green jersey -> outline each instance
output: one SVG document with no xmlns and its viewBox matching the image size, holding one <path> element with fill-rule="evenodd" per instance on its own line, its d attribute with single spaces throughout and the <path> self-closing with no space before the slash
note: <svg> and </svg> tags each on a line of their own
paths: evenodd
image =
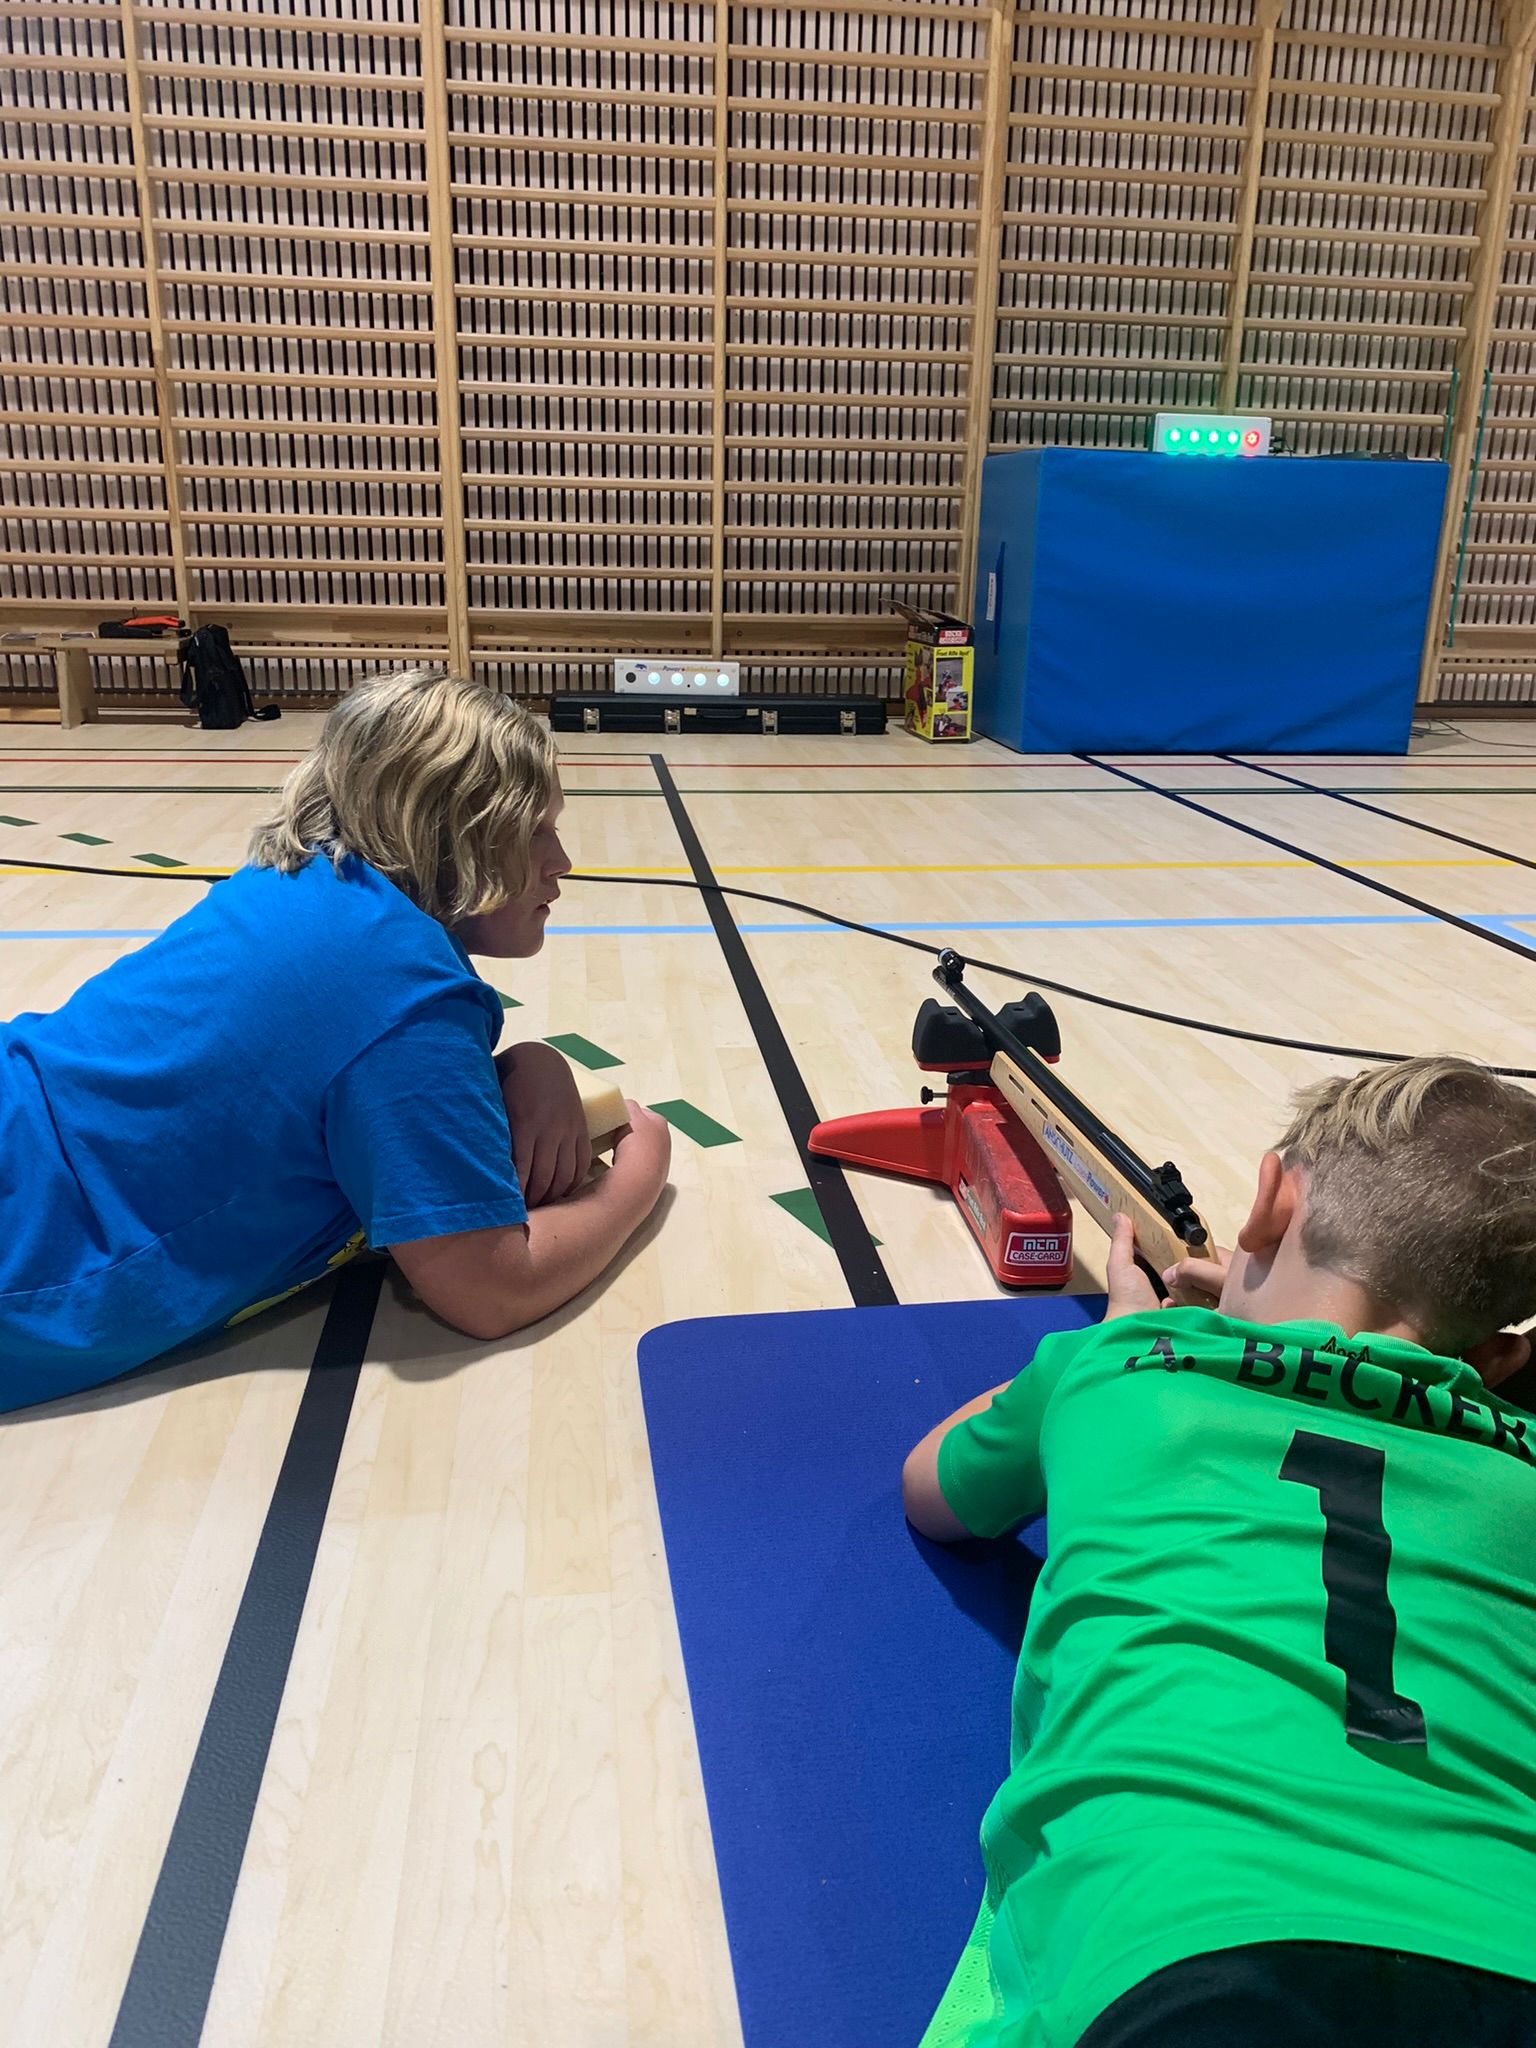
<svg viewBox="0 0 1536 2048">
<path fill-rule="evenodd" d="M 1489 1394 L 1471 1368 L 1406 1343 L 1308 1322 L 1261 1328 L 1197 1309 L 1139 1315 L 1044 1339 L 1030 1368 L 941 1444 L 938 1481 L 954 1514 L 977 1535 L 997 1535 L 1048 1506 L 1048 1557 L 1036 1587 L 1014 1688 L 1011 1771 L 982 1822 L 986 1904 L 922 2048 L 1067 2048 L 1102 2009 L 1158 1969 L 1191 1956 L 1258 1941 L 1314 1940 L 1399 1949 L 1532 1980 L 1536 1969 L 1536 1422 Z"/>
</svg>

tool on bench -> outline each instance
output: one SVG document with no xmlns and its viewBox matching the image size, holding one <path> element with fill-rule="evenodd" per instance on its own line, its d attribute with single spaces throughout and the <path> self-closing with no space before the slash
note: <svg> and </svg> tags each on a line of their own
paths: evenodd
<svg viewBox="0 0 1536 2048">
<path fill-rule="evenodd" d="M 1069 1193 L 1108 1231 L 1120 1212 L 1133 1218 L 1138 1256 L 1155 1277 L 1180 1258 L 1212 1254 L 1213 1240 L 1174 1164 L 1151 1168 L 1050 1070 L 1060 1055 L 1060 1034 L 1050 1006 L 1035 992 L 993 1014 L 964 984 L 964 959 L 946 950 L 933 975 L 954 1002 L 924 1001 L 913 1029 L 913 1052 L 919 1067 L 949 1076 L 942 1106 L 877 1112 L 822 1122 L 809 1135 L 810 1152 L 949 1187 L 999 1282 L 1013 1287 L 1064 1285 L 1071 1272 L 1072 1222 Z M 925 1086 L 923 1104 L 941 1099 Z"/>
</svg>

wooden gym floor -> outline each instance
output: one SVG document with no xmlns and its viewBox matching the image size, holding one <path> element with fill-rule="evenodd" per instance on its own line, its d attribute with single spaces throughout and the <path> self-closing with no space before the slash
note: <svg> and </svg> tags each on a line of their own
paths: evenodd
<svg viewBox="0 0 1536 2048">
<path fill-rule="evenodd" d="M 688 835 L 722 882 L 780 893 L 1139 1003 L 1285 1036 L 1399 1050 L 1449 1049 L 1536 1069 L 1536 731 L 1486 722 L 1420 737 L 1408 762 L 1276 761 L 1309 790 L 1220 758 L 1087 763 L 886 740 L 567 739 L 568 844 L 580 869 L 645 874 L 648 884 L 572 883 L 539 960 L 490 966 L 517 1036 L 578 1034 L 633 1095 L 678 1109 L 672 1196 L 607 1283 L 540 1328 L 497 1348 L 462 1342 L 385 1286 L 349 1412 L 346 1373 L 323 1374 L 299 1411 L 328 1305 L 319 1293 L 176 1365 L 0 1425 L 0 2003 L 11 2048 L 321 2048 L 728 2048 L 740 2035 L 650 1475 L 633 1355 L 642 1332 L 677 1317 L 846 1305 L 851 1297 L 930 1301 L 988 1293 L 988 1274 L 946 1196 L 853 1177 L 878 1262 L 858 1229 L 837 1248 L 807 1222 L 806 1176 L 779 1102 L 802 1085 L 823 1115 L 914 1101 L 910 1021 L 931 985 L 922 955 L 743 902 L 744 984 L 697 894 L 663 885 L 695 873 Z M 0 725 L 0 857 L 125 868 L 129 878 L 0 873 L 0 1016 L 52 1005 L 199 895 L 166 864 L 228 866 L 316 718 L 224 735 L 125 721 L 71 732 Z M 1059 999 L 1066 1077 L 1150 1159 L 1176 1158 L 1203 1208 L 1229 1233 L 1291 1087 L 1328 1066 L 1320 1056 L 1208 1037 Z M 1098 1284 L 1103 1243 L 1083 1230 L 1075 1286 Z M 1016 991 L 978 973 L 994 1002 Z"/>
</svg>

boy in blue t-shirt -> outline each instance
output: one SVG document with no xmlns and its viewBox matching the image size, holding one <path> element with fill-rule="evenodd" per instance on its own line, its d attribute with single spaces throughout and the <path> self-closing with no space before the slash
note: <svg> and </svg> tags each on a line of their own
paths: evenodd
<svg viewBox="0 0 1536 2048">
<path fill-rule="evenodd" d="M 559 788 L 551 740 L 522 707 L 472 683 L 411 671 L 361 688 L 340 705 L 252 844 L 252 861 L 149 944 L 86 983 L 58 1012 L 0 1024 L 0 1410 L 97 1385 L 308 1283 L 364 1245 L 387 1247 L 424 1303 L 470 1336 L 495 1338 L 549 1313 L 596 1277 L 652 1209 L 667 1175 L 666 1124 L 634 1103 L 610 1171 L 588 1184 L 590 1152 L 575 1082 L 557 1052 L 535 1043 L 495 1054 L 503 1008 L 468 959 L 534 954 L 568 863 L 558 837 Z"/>
</svg>

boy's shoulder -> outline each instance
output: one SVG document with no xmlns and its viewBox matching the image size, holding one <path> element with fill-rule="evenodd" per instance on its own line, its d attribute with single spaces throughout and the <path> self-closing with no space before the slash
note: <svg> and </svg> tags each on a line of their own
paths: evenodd
<svg viewBox="0 0 1536 2048">
<path fill-rule="evenodd" d="M 301 866 L 290 871 L 247 862 L 215 890 L 215 896 L 225 890 L 285 905 L 294 914 L 323 909 L 327 915 L 386 918 L 408 924 L 413 919 L 434 923 L 386 875 L 354 854 L 345 854 L 338 860 L 319 848 Z"/>
<path fill-rule="evenodd" d="M 205 904 L 216 914 L 221 911 L 233 924 L 255 919 L 273 950 L 306 951 L 322 947 L 332 962 L 351 964 L 354 956 L 382 947 L 389 958 L 412 957 L 453 963 L 461 972 L 469 973 L 466 958 L 442 925 L 421 909 L 385 875 L 355 855 L 344 855 L 339 863 L 320 851 L 292 874 L 247 864 L 210 892 Z"/>
<path fill-rule="evenodd" d="M 1062 1387 L 1086 1388 L 1162 1375 L 1204 1390 L 1226 1389 L 1222 1398 L 1282 1403 L 1296 1419 L 1307 1414 L 1430 1437 L 1455 1438 L 1507 1453 L 1523 1463 L 1536 1465 L 1536 1420 L 1488 1390 L 1471 1365 L 1434 1354 L 1402 1338 L 1365 1333 L 1349 1334 L 1334 1324 L 1309 1320 L 1264 1326 L 1196 1308 L 1177 1308 L 1121 1317 L 1049 1342 L 1072 1347 L 1055 1361 Z"/>
<path fill-rule="evenodd" d="M 440 996 L 475 998 L 501 1030 L 501 1006 L 454 937 L 375 868 L 349 854 L 338 864 L 320 853 L 294 874 L 247 866 L 210 892 L 204 907 L 212 923 L 224 925 L 240 951 L 250 951 L 258 962 L 267 1002 L 294 1002 L 301 1013 L 321 1002 L 336 1021 L 349 1017 L 369 1024 L 370 1035 Z"/>
<path fill-rule="evenodd" d="M 1353 1371 L 1371 1365 L 1439 1383 L 1473 1371 L 1462 1362 L 1438 1356 L 1403 1338 L 1369 1334 L 1347 1335 L 1340 1326 L 1321 1320 L 1295 1320 L 1282 1324 L 1259 1324 L 1203 1308 L 1170 1306 L 1114 1318 L 1047 1341 L 1072 1343 L 1074 1363 L 1102 1364 L 1118 1356 L 1123 1370 L 1211 1371 L 1240 1383 L 1278 1384 L 1277 1367 L 1291 1368 L 1307 1361 L 1310 1372 Z"/>
</svg>

